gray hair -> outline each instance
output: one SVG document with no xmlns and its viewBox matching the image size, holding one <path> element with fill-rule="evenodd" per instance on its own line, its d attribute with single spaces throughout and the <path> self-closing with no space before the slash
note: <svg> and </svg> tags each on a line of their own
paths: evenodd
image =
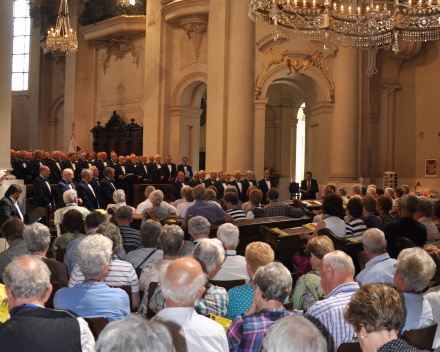
<svg viewBox="0 0 440 352">
<path fill-rule="evenodd" d="M 393 189 L 389 187 L 387 187 L 386 189 L 385 187 L 384 193 L 392 198 L 393 198 L 394 193 L 394 189 Z"/>
<path fill-rule="evenodd" d="M 110 175 L 110 174 L 114 174 L 115 173 L 115 169 L 110 167 L 107 167 L 103 172 L 103 176 L 106 177 Z M 112 155 L 114 154 L 116 153 L 112 153 Z"/>
<path fill-rule="evenodd" d="M 88 175 L 92 175 L 93 173 L 93 171 L 89 169 L 82 169 L 81 174 L 81 178 L 83 178 L 87 176 Z"/>
<path fill-rule="evenodd" d="M 339 255 L 340 251 L 333 251 L 328 253 L 324 256 L 322 261 L 324 270 L 330 265 L 336 272 L 340 274 L 347 273 L 351 273 L 352 278 L 355 273 L 355 268 L 352 259 L 347 255 Z"/>
<path fill-rule="evenodd" d="M 121 220 L 131 220 L 131 219 L 133 216 L 133 211 L 131 207 L 127 206 L 122 206 L 118 208 L 116 212 L 116 217 Z"/>
<path fill-rule="evenodd" d="M 434 277 L 436 268 L 435 262 L 427 252 L 420 248 L 415 247 L 402 250 L 397 258 L 396 273 L 402 276 L 402 282 L 408 286 L 416 292 L 421 292 L 428 284 L 430 280 Z"/>
<path fill-rule="evenodd" d="M 69 189 L 63 193 L 63 200 L 65 204 L 69 204 L 74 202 L 75 198 L 77 198 L 77 191 L 73 189 Z"/>
<path fill-rule="evenodd" d="M 253 176 L 253 171 L 249 170 L 246 172 L 246 175 L 252 174 Z"/>
<path fill-rule="evenodd" d="M 344 187 L 340 187 L 339 189 L 338 187 L 338 190 L 341 194 L 345 196 L 346 194 L 346 189 Z"/>
<path fill-rule="evenodd" d="M 232 193 L 230 192 L 237 194 L 238 194 L 237 188 L 234 186 L 230 185 L 226 187 L 224 191 L 224 194 L 228 193 Z"/>
<path fill-rule="evenodd" d="M 366 195 L 375 196 L 376 192 L 376 188 L 372 187 L 368 187 L 367 190 Z"/>
<path fill-rule="evenodd" d="M 112 258 L 112 250 L 113 244 L 110 239 L 100 234 L 95 234 L 85 237 L 84 240 L 79 244 L 77 253 L 76 262 L 85 278 L 86 279 L 92 279 L 98 277 L 106 264 L 111 262 Z"/>
<path fill-rule="evenodd" d="M 53 157 L 54 155 L 58 153 L 59 155 L 59 151 L 54 150 L 54 151 L 51 152 L 51 156 Z"/>
<path fill-rule="evenodd" d="M 428 217 L 431 218 L 434 212 L 434 205 L 432 201 L 428 198 L 424 197 L 420 197 L 419 200 L 419 206 L 418 210 L 424 217 Z"/>
<path fill-rule="evenodd" d="M 162 191 L 160 190 L 156 190 L 151 193 L 149 198 L 150 202 L 154 205 L 160 205 L 163 200 L 164 196 Z"/>
<path fill-rule="evenodd" d="M 146 248 L 154 248 L 157 244 L 159 235 L 160 235 L 162 228 L 162 226 L 160 222 L 155 221 L 151 219 L 149 219 L 143 223 L 140 229 L 140 240 L 142 245 Z"/>
<path fill-rule="evenodd" d="M 113 243 L 112 252 L 113 250 L 113 256 L 117 255 L 122 249 L 123 245 L 123 241 L 120 232 L 119 228 L 115 225 L 109 222 L 105 222 L 101 224 L 94 230 L 93 234 L 100 234 L 110 239 Z"/>
<path fill-rule="evenodd" d="M 50 242 L 50 232 L 48 227 L 40 223 L 34 223 L 25 227 L 23 233 L 23 238 L 30 252 L 41 252 L 45 250 L 48 246 Z"/>
<path fill-rule="evenodd" d="M 270 327 L 263 341 L 263 349 L 268 352 L 327 352 L 327 343 L 322 334 L 313 323 L 304 317 L 296 316 L 290 316 L 278 320 Z"/>
<path fill-rule="evenodd" d="M 206 268 L 206 274 L 209 275 L 213 272 L 216 266 L 220 266 L 225 260 L 225 251 L 222 244 L 220 240 L 216 239 L 204 239 L 199 241 L 195 247 L 193 253 L 193 258 L 204 264 L 204 268 Z"/>
<path fill-rule="evenodd" d="M 407 185 L 404 185 L 400 186 L 404 191 L 405 194 L 408 194 L 409 190 L 409 186 Z"/>
<path fill-rule="evenodd" d="M 363 233 L 362 239 L 362 243 L 370 253 L 375 254 L 382 254 L 386 252 L 387 244 L 385 237 L 384 232 L 376 228 L 370 228 Z"/>
<path fill-rule="evenodd" d="M 361 193 L 361 187 L 360 185 L 356 185 L 352 187 L 352 191 L 356 194 L 360 195 Z"/>
<path fill-rule="evenodd" d="M 192 188 L 191 187 L 187 185 L 183 185 L 180 192 L 182 198 L 185 198 L 185 192 L 188 188 Z"/>
<path fill-rule="evenodd" d="M 124 190 L 120 189 L 118 189 L 113 192 L 113 200 L 117 203 L 124 202 L 125 200 L 125 194 Z"/>
<path fill-rule="evenodd" d="M 208 234 L 210 227 L 211 224 L 209 222 L 205 217 L 201 216 L 196 216 L 189 220 L 188 225 L 189 232 L 196 236 L 202 235 L 204 234 Z"/>
<path fill-rule="evenodd" d="M 220 225 L 217 231 L 217 238 L 222 241 L 225 247 L 227 248 L 232 246 L 236 247 L 238 244 L 239 235 L 239 231 L 238 227 L 230 223 L 227 223 Z"/>
<path fill-rule="evenodd" d="M 255 283 L 259 288 L 262 294 L 262 298 L 268 301 L 272 300 L 283 303 L 292 287 L 292 278 L 288 269 L 282 264 L 278 262 L 272 262 L 258 268 L 256 272 L 254 278 Z"/>
<path fill-rule="evenodd" d="M 136 314 L 129 314 L 124 320 L 112 322 L 106 326 L 100 334 L 96 344 L 95 352 L 112 352 L 119 351 L 142 352 L 166 352 L 174 350 L 171 334 L 165 326 L 157 322 L 149 322 L 142 317 Z"/>
<path fill-rule="evenodd" d="M 67 168 L 63 170 L 63 179 L 65 175 L 69 173 L 70 173 L 74 174 L 73 170 L 71 168 Z"/>
<path fill-rule="evenodd" d="M 204 200 L 206 195 L 206 189 L 204 184 L 200 184 L 202 185 L 197 185 L 194 189 L 194 198 L 196 201 L 199 200 Z"/>
<path fill-rule="evenodd" d="M 163 254 L 173 257 L 177 257 L 180 253 L 182 249 L 184 244 L 183 240 L 184 234 L 183 230 L 177 225 L 164 225 L 159 237 L 159 242 L 163 251 Z"/>
<path fill-rule="evenodd" d="M 3 280 L 14 298 L 27 298 L 34 297 L 42 299 L 44 298 L 49 288 L 50 282 L 50 271 L 45 263 L 38 256 L 30 255 L 22 255 L 24 256 L 14 257 L 11 262 L 7 265 L 3 274 Z M 29 266 L 22 262 L 26 260 L 34 260 L 36 265 Z"/>
<path fill-rule="evenodd" d="M 403 201 L 403 198 L 398 198 L 396 201 L 395 199 L 396 203 L 396 208 L 399 207 L 400 209 Z"/>
<path fill-rule="evenodd" d="M 156 190 L 154 186 L 149 186 L 147 187 L 146 187 L 145 191 L 145 195 L 149 197 L 149 196 L 152 192 Z"/>
<path fill-rule="evenodd" d="M 418 211 L 419 203 L 419 199 L 416 195 L 412 194 L 409 194 L 405 196 L 402 201 L 402 207 L 409 213 L 413 214 L 417 212 Z"/>
<path fill-rule="evenodd" d="M 196 177 L 200 176 L 199 175 L 199 171 L 195 171 L 193 174 L 193 178 Z"/>
</svg>

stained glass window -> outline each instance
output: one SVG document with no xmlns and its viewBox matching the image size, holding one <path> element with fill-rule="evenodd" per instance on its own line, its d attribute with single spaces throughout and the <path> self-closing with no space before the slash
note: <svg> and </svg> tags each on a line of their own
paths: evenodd
<svg viewBox="0 0 440 352">
<path fill-rule="evenodd" d="M 28 91 L 29 75 L 29 54 L 30 32 L 31 20 L 29 14 L 29 6 L 27 0 L 14 0 L 13 37 L 13 53 L 12 76 L 12 91 Z"/>
</svg>

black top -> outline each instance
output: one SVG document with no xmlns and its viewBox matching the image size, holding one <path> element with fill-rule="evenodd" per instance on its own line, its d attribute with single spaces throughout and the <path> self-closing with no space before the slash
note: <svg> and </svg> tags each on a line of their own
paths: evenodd
<svg viewBox="0 0 440 352">
<path fill-rule="evenodd" d="M 380 347 L 377 351 L 378 352 L 421 352 L 421 350 L 415 348 L 415 347 L 408 345 L 406 341 L 402 339 L 394 339 L 396 340 L 392 340 L 385 344 Z"/>
</svg>

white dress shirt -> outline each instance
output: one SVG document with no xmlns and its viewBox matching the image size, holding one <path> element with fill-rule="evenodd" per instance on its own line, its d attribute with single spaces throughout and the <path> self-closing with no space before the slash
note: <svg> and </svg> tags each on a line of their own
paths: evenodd
<svg viewBox="0 0 440 352">
<path fill-rule="evenodd" d="M 139 204 L 136 210 L 136 214 L 143 214 L 145 210 L 153 207 L 153 206 L 149 199 L 148 199 L 143 202 Z M 166 208 L 170 210 L 170 213 L 176 213 L 177 209 L 173 206 L 166 202 L 162 201 L 160 205 L 162 207 Z"/>
<path fill-rule="evenodd" d="M 242 193 L 242 185 L 240 181 L 239 180 L 235 180 L 237 181 L 237 185 L 239 189 L 240 193 Z"/>
<path fill-rule="evenodd" d="M 172 308 L 166 308 L 160 311 L 151 321 L 157 321 L 162 323 L 169 329 L 173 339 L 173 342 L 176 352 L 228 352 L 229 349 L 225 331 L 222 325 L 210 319 L 196 313 L 193 307 L 174 307 Z"/>
<path fill-rule="evenodd" d="M 16 200 L 11 197 L 9 197 L 13 203 L 17 210 L 22 221 L 24 222 L 24 218 L 18 203 L 17 200 Z"/>
<path fill-rule="evenodd" d="M 182 203 L 177 206 L 177 211 L 176 215 L 183 218 L 185 217 L 188 207 L 189 207 L 194 204 L 194 200 L 193 202 L 188 202 Z"/>
<path fill-rule="evenodd" d="M 244 279 L 248 283 L 250 279 L 247 271 L 245 258 L 243 256 L 237 255 L 235 250 L 226 250 L 226 258 L 222 265 L 220 269 L 213 279 L 214 280 L 224 281 L 239 280 Z"/>
<path fill-rule="evenodd" d="M 265 181 L 267 185 L 268 189 L 271 189 L 271 184 L 269 179 L 266 179 Z"/>
</svg>

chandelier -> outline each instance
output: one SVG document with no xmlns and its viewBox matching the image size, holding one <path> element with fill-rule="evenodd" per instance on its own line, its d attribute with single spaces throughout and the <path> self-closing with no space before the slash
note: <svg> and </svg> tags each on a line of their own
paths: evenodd
<svg viewBox="0 0 440 352">
<path fill-rule="evenodd" d="M 329 48 L 329 40 L 343 46 L 352 47 L 357 50 L 368 50 L 368 65 L 367 74 L 372 76 L 378 72 L 376 65 L 376 54 L 379 49 L 392 49 L 396 54 L 400 49 L 399 41 L 413 42 L 418 41 L 431 41 L 440 39 L 440 0 L 434 5 L 431 0 L 420 0 L 416 3 L 409 0 L 405 4 L 396 0 L 392 9 L 388 8 L 386 3 L 381 7 L 373 4 L 372 0 L 364 12 L 360 7 L 352 8 L 350 0 L 347 6 L 342 5 L 338 6 L 335 0 L 332 5 L 329 0 L 325 0 L 324 6 L 316 4 L 315 0 L 310 4 L 304 0 L 302 4 L 294 0 L 249 0 L 249 17 L 255 22 L 274 25 L 273 37 L 275 41 L 283 37 L 289 37 L 302 40 L 318 40 L 324 42 L 324 48 Z"/>
<path fill-rule="evenodd" d="M 48 33 L 46 43 L 46 47 L 54 52 L 63 53 L 74 52 L 78 50 L 78 43 L 76 31 L 74 31 L 70 28 L 70 24 L 68 6 L 67 0 L 61 0 L 60 5 L 55 31 L 53 27 Z"/>
</svg>

